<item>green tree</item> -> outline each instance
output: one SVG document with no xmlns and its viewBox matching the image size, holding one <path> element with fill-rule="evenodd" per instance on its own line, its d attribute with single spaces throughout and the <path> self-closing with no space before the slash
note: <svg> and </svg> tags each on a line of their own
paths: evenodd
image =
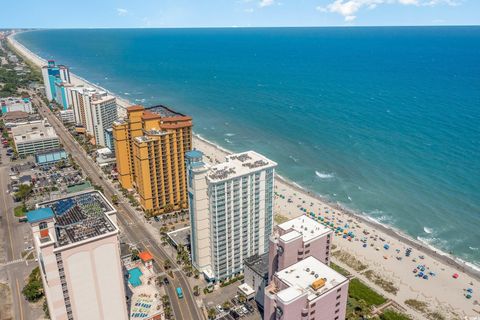
<svg viewBox="0 0 480 320">
<path fill-rule="evenodd" d="M 208 318 L 210 319 L 214 319 L 216 316 L 217 312 L 214 308 L 210 308 L 209 310 L 208 308 Z"/>
<path fill-rule="evenodd" d="M 20 185 L 19 189 L 14 195 L 17 200 L 24 202 L 27 200 L 33 188 L 31 185 L 27 185 L 21 184 L 23 185 Z"/>
<path fill-rule="evenodd" d="M 193 288 L 194 294 L 195 296 L 199 296 L 200 292 L 199 291 L 199 286 L 197 285 L 196 284 Z"/>
<path fill-rule="evenodd" d="M 132 249 L 131 252 L 131 258 L 134 262 L 135 261 L 139 259 L 139 251 L 136 249 Z"/>
<path fill-rule="evenodd" d="M 117 205 L 119 201 L 118 197 L 115 193 L 113 196 L 112 194 L 111 200 L 113 204 Z"/>
<path fill-rule="evenodd" d="M 34 268 L 29 276 L 28 281 L 24 288 L 23 287 L 22 293 L 25 297 L 27 301 L 31 302 L 35 302 L 39 300 L 44 296 L 44 292 L 43 288 L 42 279 L 41 279 L 39 267 Z"/>
</svg>

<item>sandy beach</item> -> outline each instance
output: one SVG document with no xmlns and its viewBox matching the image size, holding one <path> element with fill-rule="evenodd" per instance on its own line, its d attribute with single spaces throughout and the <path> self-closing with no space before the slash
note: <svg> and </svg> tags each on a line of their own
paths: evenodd
<svg viewBox="0 0 480 320">
<path fill-rule="evenodd" d="M 399 232 L 376 223 L 343 208 L 336 204 L 327 203 L 324 199 L 282 178 L 277 176 L 275 189 L 276 193 L 274 210 L 278 220 L 284 218 L 293 218 L 303 214 L 308 214 L 338 231 L 333 243 L 336 247 L 332 254 L 332 261 L 346 269 L 353 275 L 366 282 L 386 297 L 395 301 L 410 314 L 419 319 L 428 319 L 427 315 L 436 312 L 446 319 L 463 319 L 467 317 L 480 317 L 480 307 L 478 303 L 480 280 L 480 273 L 476 270 L 452 257 L 427 247 Z M 194 136 L 194 148 L 201 150 L 210 162 L 222 162 L 228 151 L 198 136 Z M 39 66 L 46 64 L 45 60 L 37 56 L 10 37 L 9 41 L 19 52 L 33 63 Z M 405 301 L 411 299 L 426 302 L 428 306 L 428 311 L 419 312 L 408 306 Z M 72 84 L 95 86 L 84 79 L 72 74 Z M 125 107 L 131 105 L 127 100 L 117 98 L 119 104 Z M 466 288 L 474 289 L 472 299 L 466 298 Z M 417 275 L 421 272 L 428 276 L 428 280 Z M 407 255 L 407 248 L 411 248 L 411 253 Z M 452 276 L 458 274 L 457 279 Z M 263 150 L 254 150 L 261 153 Z"/>
</svg>

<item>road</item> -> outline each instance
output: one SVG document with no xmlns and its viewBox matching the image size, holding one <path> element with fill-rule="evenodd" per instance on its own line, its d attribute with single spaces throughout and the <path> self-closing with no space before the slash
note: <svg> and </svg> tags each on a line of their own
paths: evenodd
<svg viewBox="0 0 480 320">
<path fill-rule="evenodd" d="M 173 271 L 174 277 L 166 287 L 166 291 L 170 299 L 175 319 L 190 319 L 199 320 L 204 319 L 203 314 L 197 306 L 194 298 L 193 293 L 183 272 L 178 269 L 175 262 L 168 258 L 168 255 L 149 232 L 144 223 L 130 206 L 120 201 L 117 206 L 118 213 L 117 218 L 123 231 L 131 241 L 137 244 L 138 249 L 145 249 L 151 252 L 155 259 L 155 266 L 157 270 L 163 271 L 163 261 L 169 259 L 174 267 Z M 49 109 L 44 102 L 35 97 L 34 100 L 35 104 L 39 106 L 38 110 L 41 115 L 46 118 L 56 131 L 66 151 L 71 154 L 76 162 L 92 180 L 94 184 L 101 186 L 106 197 L 110 199 L 115 194 L 121 198 L 119 194 L 111 184 L 102 177 L 100 169 L 86 153 L 65 128 L 61 122 Z M 181 287 L 184 294 L 184 299 L 178 299 L 175 290 L 176 287 Z"/>
<path fill-rule="evenodd" d="M 4 248 L 4 261 L 0 261 L 0 277 L 7 279 L 12 293 L 13 313 L 15 319 L 32 319 L 36 317 L 32 308 L 24 298 L 21 292 L 24 286 L 25 280 L 36 265 L 36 262 L 29 265 L 21 259 L 21 254 L 25 247 L 25 240 L 24 236 L 29 233 L 27 224 L 23 223 L 19 223 L 17 218 L 13 214 L 14 202 L 11 195 L 8 192 L 8 188 L 10 168 L 10 163 L 2 147 L 0 151 L 3 163 L 0 167 L 0 219 L 2 231 Z"/>
</svg>

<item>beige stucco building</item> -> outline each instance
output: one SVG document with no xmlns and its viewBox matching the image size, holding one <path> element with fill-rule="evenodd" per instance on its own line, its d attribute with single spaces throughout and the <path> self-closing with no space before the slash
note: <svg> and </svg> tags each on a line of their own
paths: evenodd
<svg viewBox="0 0 480 320">
<path fill-rule="evenodd" d="M 51 319 L 56 320 L 94 320 L 108 319 L 117 320 L 128 319 L 123 271 L 121 266 L 118 236 L 119 231 L 116 222 L 116 210 L 99 191 L 88 191 L 57 200 L 38 204 L 36 210 L 26 213 L 32 229 L 34 242 Z"/>
</svg>

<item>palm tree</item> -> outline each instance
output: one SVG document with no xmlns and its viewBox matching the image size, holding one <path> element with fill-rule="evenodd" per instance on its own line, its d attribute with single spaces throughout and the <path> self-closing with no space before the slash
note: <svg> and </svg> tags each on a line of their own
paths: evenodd
<svg viewBox="0 0 480 320">
<path fill-rule="evenodd" d="M 167 270 L 171 267 L 171 264 L 170 259 L 169 261 L 168 259 L 164 261 L 164 269 Z"/>
<path fill-rule="evenodd" d="M 208 308 L 208 318 L 210 319 L 214 319 L 217 313 L 215 309 L 214 308 L 210 308 L 209 310 Z"/>
<path fill-rule="evenodd" d="M 194 294 L 195 296 L 199 296 L 199 286 L 197 285 L 196 284 L 193 288 Z"/>
</svg>

